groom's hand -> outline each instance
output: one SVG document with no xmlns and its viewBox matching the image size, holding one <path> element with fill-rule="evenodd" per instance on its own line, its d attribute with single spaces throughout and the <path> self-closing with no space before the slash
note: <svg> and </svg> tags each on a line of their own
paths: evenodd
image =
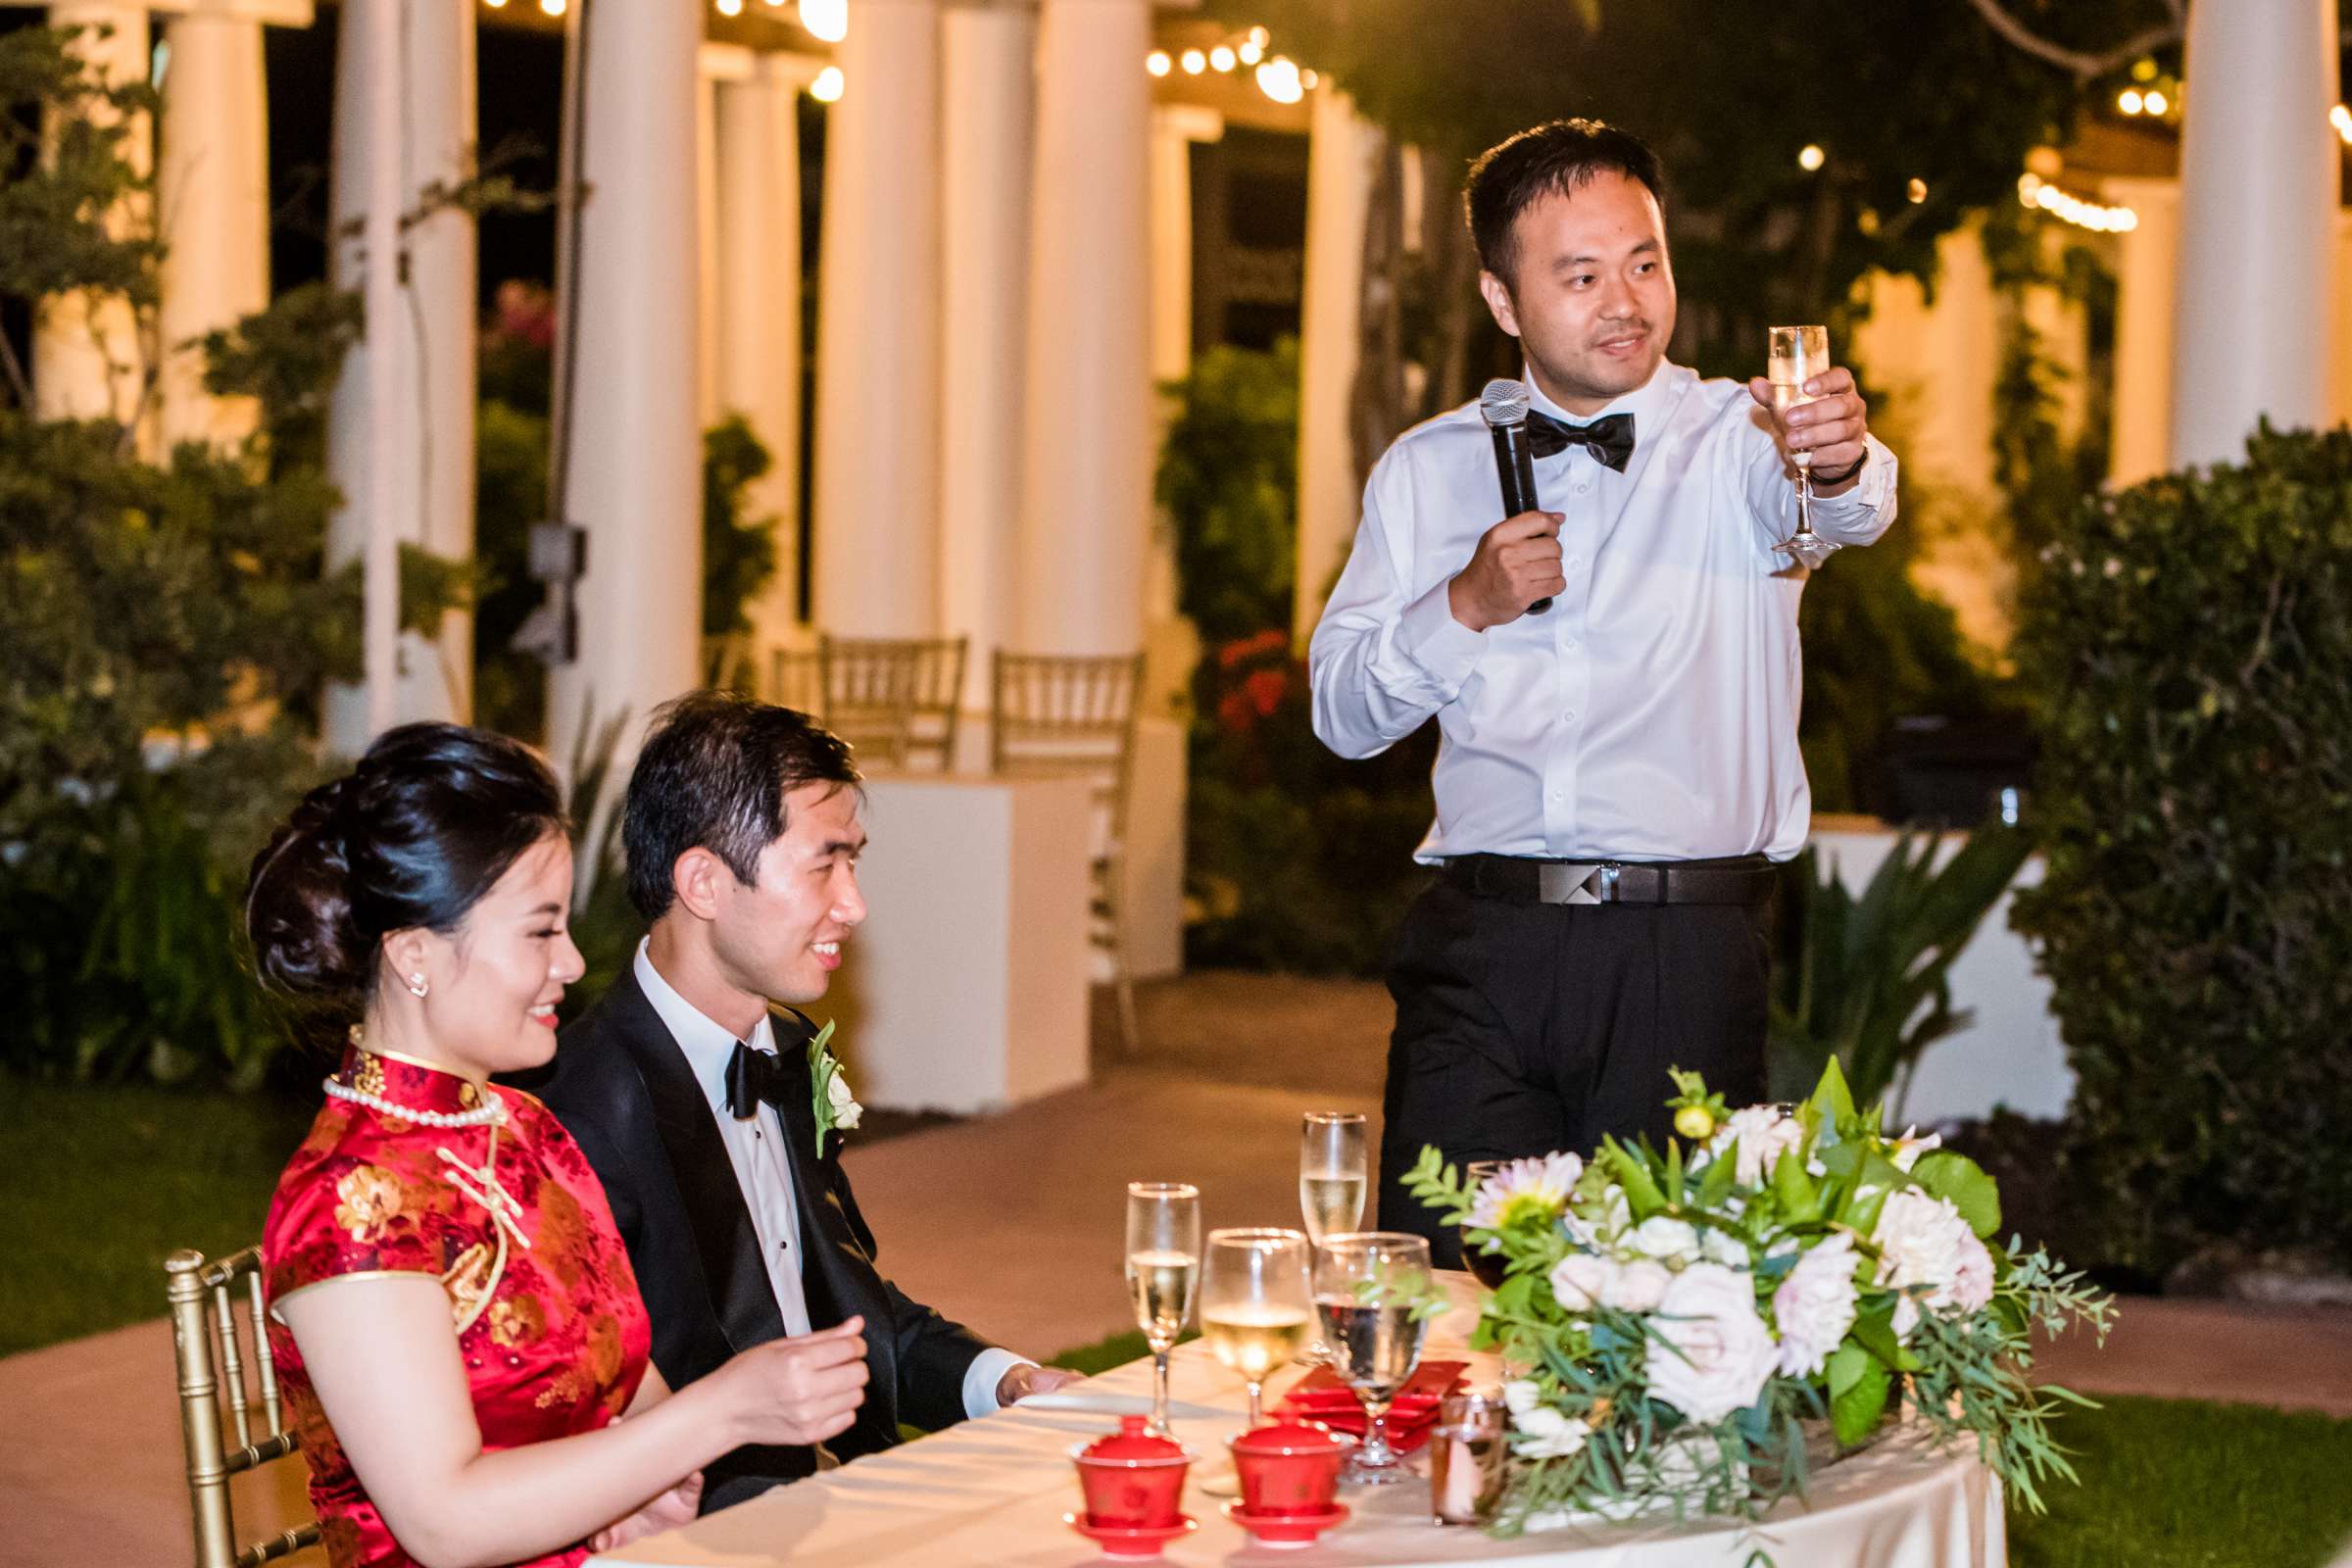
<svg viewBox="0 0 2352 1568">
<path fill-rule="evenodd" d="M 1022 1398 L 1034 1395 L 1049 1393 L 1072 1383 L 1082 1381 L 1083 1374 L 1072 1371 L 1024 1363 L 1008 1369 L 1001 1379 L 997 1389 L 997 1400 L 1000 1408 L 1008 1407 Z"/>
</svg>

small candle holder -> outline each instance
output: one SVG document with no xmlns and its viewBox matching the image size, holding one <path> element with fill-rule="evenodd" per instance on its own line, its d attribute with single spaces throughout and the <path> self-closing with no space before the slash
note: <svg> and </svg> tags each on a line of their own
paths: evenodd
<svg viewBox="0 0 2352 1568">
<path fill-rule="evenodd" d="M 1457 1392 L 1442 1398 L 1429 1444 L 1433 1516 L 1440 1525 L 1484 1526 L 1493 1522 L 1503 1493 L 1508 1456 L 1507 1410 L 1498 1390 L 1489 1388 Z"/>
</svg>

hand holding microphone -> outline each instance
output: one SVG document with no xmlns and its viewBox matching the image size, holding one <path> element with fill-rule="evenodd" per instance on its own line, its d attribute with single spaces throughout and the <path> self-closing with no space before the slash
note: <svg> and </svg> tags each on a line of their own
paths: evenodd
<svg viewBox="0 0 2352 1568">
<path fill-rule="evenodd" d="M 1471 561 L 1449 585 L 1448 602 L 1455 620 L 1477 632 L 1517 619 L 1522 613 L 1545 614 L 1551 608 L 1552 596 L 1565 588 L 1558 536 L 1565 514 L 1539 511 L 1526 424 L 1529 397 L 1524 383 L 1498 378 L 1488 383 L 1481 400 L 1481 412 L 1493 434 L 1505 518 L 1482 536 Z"/>
</svg>

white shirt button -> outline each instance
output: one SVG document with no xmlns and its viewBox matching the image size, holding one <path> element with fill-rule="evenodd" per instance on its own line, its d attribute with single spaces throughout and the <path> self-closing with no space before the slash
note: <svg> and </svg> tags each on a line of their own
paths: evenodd
<svg viewBox="0 0 2352 1568">
<path fill-rule="evenodd" d="M 1563 711 L 1563 720 L 1567 722 L 1574 722 L 1578 716 L 1576 710 L 1572 709 L 1568 709 Z"/>
<path fill-rule="evenodd" d="M 1589 480 L 1580 480 L 1574 487 L 1575 493 L 1582 495 L 1590 491 L 1591 485 Z"/>
<path fill-rule="evenodd" d="M 1564 790 L 1554 788 L 1550 793 L 1551 798 L 1555 803 L 1564 800 Z"/>
<path fill-rule="evenodd" d="M 1579 567 L 1584 564 L 1581 556 L 1569 556 L 1564 564 L 1571 569 Z"/>
<path fill-rule="evenodd" d="M 1564 651 L 1572 653 L 1578 651 L 1580 644 L 1574 637 L 1565 640 L 1563 647 Z"/>
</svg>

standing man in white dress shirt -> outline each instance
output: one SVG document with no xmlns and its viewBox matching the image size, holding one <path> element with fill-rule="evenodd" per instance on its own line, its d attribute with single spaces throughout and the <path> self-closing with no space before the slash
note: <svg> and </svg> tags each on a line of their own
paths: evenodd
<svg viewBox="0 0 2352 1568">
<path fill-rule="evenodd" d="M 1415 856 L 1442 873 L 1406 915 L 1389 968 L 1396 1011 L 1386 1087 L 1379 1223 L 1427 1235 L 1449 1260 L 1459 1248 L 1397 1184 L 1425 1144 L 1458 1161 L 1591 1150 L 1604 1134 L 1665 1136 L 1671 1066 L 1701 1071 L 1736 1102 L 1762 1096 L 1769 958 L 1764 919 L 1776 862 L 1793 857 L 1808 836 L 1810 800 L 1796 738 L 1801 674 L 1796 612 L 1806 573 L 1773 549 L 1796 527 L 1789 453 L 1810 453 L 1816 532 L 1838 545 L 1868 545 L 1894 519 L 1895 460 L 1866 432 L 1864 404 L 1841 368 L 1806 384 L 1816 399 L 1776 419 L 1765 381 L 1705 380 L 1664 360 L 1677 313 L 1655 155 L 1626 131 L 1581 119 L 1539 125 L 1490 150 L 1471 169 L 1466 195 L 1486 303 L 1524 351 L 1538 492 L 1545 509 L 1501 519 L 1493 441 L 1475 403 L 1407 430 L 1374 467 L 1354 547 L 1311 642 L 1315 733 L 1342 757 L 1375 756 L 1436 715 L 1443 735 L 1433 780 L 1437 820 Z"/>
<path fill-rule="evenodd" d="M 817 1002 L 866 910 L 855 869 L 865 840 L 858 774 L 847 746 L 804 714 L 731 694 L 699 692 L 659 711 L 631 776 L 622 821 L 631 901 L 652 928 L 630 967 L 583 1016 L 563 1031 L 555 1063 L 533 1089 L 571 1132 L 606 1190 L 652 1319 L 654 1362 L 672 1390 L 705 1375 L 752 1344 L 806 1339 L 811 1441 L 794 1446 L 738 1448 L 708 1468 L 702 1501 L 705 1512 L 897 1441 L 901 1422 L 934 1430 L 1072 1379 L 995 1346 L 904 1294 L 875 1268 L 876 1246 L 840 1161 L 841 1134 L 816 1125 L 809 1057 L 815 1027 L 790 1004 Z"/>
</svg>

